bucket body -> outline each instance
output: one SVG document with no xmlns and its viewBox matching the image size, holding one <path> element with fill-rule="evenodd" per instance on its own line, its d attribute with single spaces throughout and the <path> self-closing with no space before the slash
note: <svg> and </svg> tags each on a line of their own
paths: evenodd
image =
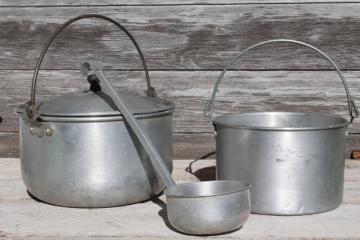
<svg viewBox="0 0 360 240">
<path fill-rule="evenodd" d="M 240 180 L 251 183 L 251 190 L 252 212 L 264 214 L 285 215 L 297 215 L 317 213 L 332 210 L 341 204 L 343 191 L 345 140 L 347 126 L 360 115 L 354 100 L 352 99 L 346 79 L 340 69 L 328 55 L 319 49 L 307 43 L 290 39 L 272 39 L 254 44 L 242 51 L 229 62 L 223 69 L 216 82 L 211 96 L 204 109 L 204 115 L 212 120 L 215 130 L 217 151 L 217 175 L 219 179 Z M 212 118 L 216 94 L 220 83 L 228 69 L 245 54 L 251 50 L 266 45 L 276 43 L 289 43 L 308 48 L 321 56 L 335 69 L 342 82 L 346 94 L 350 121 L 335 115 L 328 115 L 316 113 L 275 112 L 228 114 Z"/>
<path fill-rule="evenodd" d="M 229 114 L 215 118 L 217 158 L 217 179 L 222 180 L 238 180 L 247 182 L 251 184 L 251 204 L 253 213 L 277 215 L 297 215 L 310 214 L 328 211 L 336 208 L 341 204 L 343 193 L 344 167 L 344 160 L 346 129 L 348 124 L 347 120 L 334 116 L 308 113 L 264 113 Z"/>
</svg>

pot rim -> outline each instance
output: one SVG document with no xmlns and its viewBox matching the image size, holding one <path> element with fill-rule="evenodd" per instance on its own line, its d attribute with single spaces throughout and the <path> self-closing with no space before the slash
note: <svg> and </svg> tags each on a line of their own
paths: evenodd
<svg viewBox="0 0 360 240">
<path fill-rule="evenodd" d="M 74 92 L 69 94 L 61 95 L 57 97 L 40 102 L 35 106 L 40 116 L 63 117 L 90 117 L 121 116 L 122 114 L 105 94 L 101 93 L 95 93 L 88 91 L 83 92 Z M 129 106 L 129 110 L 135 115 L 144 115 L 176 109 L 175 108 L 175 104 L 169 100 L 156 97 L 145 97 L 126 92 L 121 92 Z M 58 104 L 59 100 L 62 104 Z"/>
<path fill-rule="evenodd" d="M 218 196 L 227 195 L 245 191 L 249 190 L 251 186 L 252 185 L 243 181 L 231 180 L 216 180 L 212 181 L 190 182 L 178 184 L 174 186 L 166 188 L 164 192 L 167 198 L 200 198 Z M 176 189 L 177 188 L 185 187 L 193 185 L 198 185 L 195 187 L 199 187 L 199 185 L 206 185 L 209 184 L 232 184 L 236 187 L 231 186 L 231 190 L 225 191 L 218 191 L 214 193 L 208 194 L 178 194 L 176 193 L 180 190 Z"/>
<path fill-rule="evenodd" d="M 75 122 L 73 123 L 80 122 L 100 122 L 119 121 L 123 121 L 123 117 L 119 111 L 119 114 L 107 115 L 108 114 L 102 115 L 94 114 L 93 116 L 89 115 L 90 116 L 60 116 L 40 115 L 39 117 L 42 121 L 51 122 Z M 172 103 L 174 107 L 170 109 L 162 111 L 154 112 L 150 113 L 134 114 L 137 120 L 138 119 L 143 119 L 157 117 L 165 115 L 168 115 L 173 113 L 175 109 L 175 105 Z M 18 114 L 26 114 L 25 107 L 23 103 L 22 105 L 20 105 L 15 108 L 15 112 Z"/>
<path fill-rule="evenodd" d="M 39 117 L 42 121 L 51 122 L 70 122 L 74 123 L 89 122 L 103 122 L 120 121 L 124 121 L 124 119 L 122 115 L 111 115 L 97 116 L 99 115 L 91 116 L 75 116 L 71 117 L 51 116 L 42 115 Z M 150 118 L 163 116 L 172 114 L 174 110 L 172 109 L 168 110 L 145 114 L 139 114 L 135 115 L 136 119 L 146 119 Z"/>
<path fill-rule="evenodd" d="M 241 129 L 257 130 L 272 131 L 302 131 L 325 130 L 331 129 L 342 128 L 347 127 L 350 123 L 348 120 L 338 115 L 333 114 L 317 113 L 295 112 L 273 112 L 252 112 L 234 113 L 224 114 L 213 118 L 212 123 L 216 128 L 221 127 Z M 271 115 L 276 117 L 280 115 L 285 116 L 297 117 L 295 116 L 304 117 L 308 117 L 310 116 L 324 119 L 334 123 L 332 124 L 328 124 L 311 126 L 289 127 L 265 126 L 261 126 L 251 123 L 252 124 L 230 123 L 229 118 L 239 117 L 244 116 L 254 116 L 258 118 L 264 117 Z"/>
</svg>

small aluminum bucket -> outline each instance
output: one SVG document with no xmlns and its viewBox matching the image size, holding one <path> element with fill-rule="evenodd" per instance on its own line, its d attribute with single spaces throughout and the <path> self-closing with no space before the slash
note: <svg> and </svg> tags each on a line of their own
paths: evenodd
<svg viewBox="0 0 360 240">
<path fill-rule="evenodd" d="M 338 67 L 325 53 L 308 44 L 292 40 L 277 39 L 256 44 L 243 51 L 226 66 L 216 82 L 212 97 L 205 108 L 205 115 L 211 118 L 216 93 L 220 82 L 228 68 L 239 58 L 249 50 L 262 45 L 275 42 L 290 42 L 305 46 L 317 52 L 330 62 L 340 76 L 346 90 L 349 107 L 349 111 L 351 118 L 350 122 L 340 116 L 315 113 L 268 112 L 258 113 L 239 113 L 222 115 L 212 119 L 216 135 L 217 167 L 217 177 L 221 180 L 240 180 L 251 184 L 251 204 L 253 213 L 280 215 L 297 215 L 310 214 L 328 211 L 336 208 L 341 204 L 343 192 L 345 142 L 347 126 L 359 115 L 355 104 L 350 95 L 346 81 Z"/>
</svg>

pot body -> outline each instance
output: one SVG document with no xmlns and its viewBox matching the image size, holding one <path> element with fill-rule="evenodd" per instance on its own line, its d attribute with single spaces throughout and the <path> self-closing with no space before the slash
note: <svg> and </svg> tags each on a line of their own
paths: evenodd
<svg viewBox="0 0 360 240">
<path fill-rule="evenodd" d="M 25 113 L 20 113 L 20 136 L 22 177 L 29 192 L 42 201 L 57 205 L 73 207 L 107 207 L 124 205 L 144 201 L 161 192 L 165 188 L 155 174 L 154 170 L 148 157 L 141 145 L 124 122 L 121 117 L 108 117 L 83 121 L 78 119 L 74 122 L 57 120 L 53 121 L 49 120 L 45 122 L 52 130 L 52 135 L 39 137 L 30 131 L 31 126 Z M 172 110 L 164 113 L 153 114 L 148 116 L 138 117 L 138 121 L 145 133 L 149 136 L 165 163 L 170 172 L 172 168 Z"/>
<path fill-rule="evenodd" d="M 248 182 L 252 185 L 251 192 L 251 204 L 253 213 L 277 215 L 298 215 L 318 213 L 334 209 L 341 204 L 343 195 L 344 161 L 346 126 L 333 127 L 320 129 L 279 129 L 268 127 L 261 129 L 252 127 L 230 126 L 215 123 L 216 131 L 217 167 L 217 178 L 221 180 L 238 180 Z M 288 115 L 272 116 L 273 122 L 286 119 Z M 261 121 L 261 116 L 254 114 L 252 122 L 255 124 Z M 264 121 L 270 120 L 265 115 Z M 242 118 L 241 114 L 234 116 Z M 266 123 L 269 127 L 273 123 Z"/>
</svg>

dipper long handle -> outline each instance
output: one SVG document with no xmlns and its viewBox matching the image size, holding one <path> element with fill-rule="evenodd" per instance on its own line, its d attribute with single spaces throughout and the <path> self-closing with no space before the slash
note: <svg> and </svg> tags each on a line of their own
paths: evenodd
<svg viewBox="0 0 360 240">
<path fill-rule="evenodd" d="M 92 64 L 87 62 L 82 65 L 81 70 L 84 76 L 85 76 L 92 81 L 97 81 L 101 84 L 103 92 L 110 96 L 120 112 L 121 112 L 124 118 L 127 122 L 144 148 L 146 152 L 150 158 L 152 164 L 156 172 L 162 180 L 167 187 L 175 186 L 176 184 L 167 168 L 166 167 L 161 157 L 149 138 L 144 132 L 133 115 L 129 110 L 119 94 L 115 89 L 111 82 L 107 79 L 103 73 L 99 64 Z M 94 79 L 94 75 L 96 76 Z"/>
</svg>

